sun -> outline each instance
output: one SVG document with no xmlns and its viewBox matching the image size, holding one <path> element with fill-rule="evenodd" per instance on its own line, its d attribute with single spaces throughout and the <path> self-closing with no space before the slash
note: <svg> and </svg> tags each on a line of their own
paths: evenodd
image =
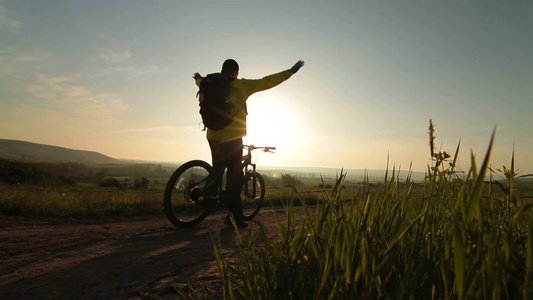
<svg viewBox="0 0 533 300">
<path fill-rule="evenodd" d="M 301 116 L 296 107 L 289 102 L 283 101 L 278 97 L 265 97 L 261 99 L 254 99 L 254 102 L 248 104 L 247 130 L 247 135 L 244 139 L 245 144 L 252 144 L 256 146 L 268 146 L 275 147 L 279 149 L 285 149 L 292 148 L 304 132 L 304 128 Z"/>
</svg>

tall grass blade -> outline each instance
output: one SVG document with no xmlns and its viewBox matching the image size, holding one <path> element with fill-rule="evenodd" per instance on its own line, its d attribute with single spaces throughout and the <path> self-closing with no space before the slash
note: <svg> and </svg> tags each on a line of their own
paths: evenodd
<svg viewBox="0 0 533 300">
<path fill-rule="evenodd" d="M 454 156 L 453 160 L 451 164 L 451 174 L 453 174 L 455 170 L 455 168 L 457 164 L 457 160 L 459 155 L 459 151 L 461 142 L 461 140 L 459 140 Z"/>
<path fill-rule="evenodd" d="M 386 184 L 388 179 L 389 162 L 389 154 L 388 152 L 387 157 L 386 169 L 385 171 L 384 184 Z"/>
<path fill-rule="evenodd" d="M 469 199 L 468 207 L 466 217 L 466 222 L 469 223 L 473 216 L 475 211 L 479 208 L 482 190 L 484 183 L 485 175 L 489 165 L 489 162 L 494 140 L 496 129 L 496 127 L 492 134 L 488 149 L 481 167 L 479 173 L 475 179 L 475 184 L 472 192 Z"/>
<path fill-rule="evenodd" d="M 453 239 L 452 244 L 454 256 L 455 278 L 455 283 L 459 299 L 463 299 L 464 294 L 465 274 L 465 253 L 464 248 L 463 237 L 462 232 L 456 220 L 453 233 Z"/>
<path fill-rule="evenodd" d="M 523 295 L 523 299 L 529 299 L 533 298 L 533 214 L 530 214 L 530 217 L 528 229 L 528 233 L 526 249 L 526 271 L 525 269 L 526 274 L 525 278 Z"/>
<path fill-rule="evenodd" d="M 385 255 L 389 254 L 389 253 L 392 249 L 403 237 L 411 228 L 416 223 L 426 214 L 427 210 L 427 203 L 426 206 L 423 212 L 418 215 L 407 227 L 396 236 L 388 246 L 388 250 L 386 251 Z"/>
</svg>

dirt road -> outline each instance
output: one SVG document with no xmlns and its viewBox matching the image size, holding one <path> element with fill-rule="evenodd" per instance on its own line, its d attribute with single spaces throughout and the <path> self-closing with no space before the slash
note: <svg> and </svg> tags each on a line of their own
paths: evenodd
<svg viewBox="0 0 533 300">
<path fill-rule="evenodd" d="M 155 298 L 172 299 L 179 298 L 173 287 L 200 287 L 206 285 L 209 293 L 215 298 L 220 295 L 221 289 L 220 278 L 213 251 L 213 237 L 220 236 L 223 251 L 227 257 L 237 260 L 239 251 L 235 245 L 235 234 L 234 229 L 223 224 L 224 211 L 209 217 L 199 225 L 193 228 L 175 228 L 164 217 L 100 224 L 54 224 L 39 222 L 26 222 L 0 220 L 0 299 L 151 299 Z M 246 230 L 255 230 L 264 225 L 271 236 L 278 232 L 274 216 L 276 214 L 283 218 L 282 210 L 263 209 Z"/>
</svg>

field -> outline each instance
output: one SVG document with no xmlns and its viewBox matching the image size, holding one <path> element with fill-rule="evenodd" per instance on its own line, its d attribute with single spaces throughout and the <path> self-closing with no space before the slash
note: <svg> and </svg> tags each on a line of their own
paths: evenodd
<svg viewBox="0 0 533 300">
<path fill-rule="evenodd" d="M 24 259 L 30 246 L 33 259 L 26 262 L 28 269 L 18 269 L 29 278 L 40 278 L 49 284 L 33 289 L 34 297 L 42 297 L 42 292 L 59 290 L 68 295 L 76 295 L 81 287 L 60 278 L 82 272 L 86 275 L 76 280 L 105 295 L 141 295 L 145 298 L 171 299 L 181 297 L 195 299 L 215 298 L 222 293 L 228 298 L 249 298 L 253 295 L 266 295 L 270 298 L 322 298 L 326 292 L 337 296 L 358 295 L 362 298 L 402 298 L 404 293 L 420 298 L 459 299 L 456 270 L 461 268 L 465 282 L 464 293 L 481 293 L 480 288 L 497 289 L 495 298 L 526 298 L 526 280 L 529 257 L 530 201 L 533 191 L 533 184 L 521 180 L 515 185 L 517 206 L 504 204 L 506 194 L 495 184 L 491 193 L 488 183 L 484 183 L 480 207 L 490 213 L 490 199 L 494 200 L 491 214 L 487 213 L 481 229 L 475 212 L 469 225 L 460 222 L 447 200 L 436 196 L 443 194 L 441 182 L 432 193 L 434 202 L 431 206 L 423 200 L 429 192 L 427 184 L 399 182 L 392 177 L 385 182 L 343 185 L 341 180 L 326 189 L 304 184 L 297 187 L 271 187 L 267 189 L 267 204 L 249 231 L 237 236 L 221 224 L 223 212 L 208 219 L 195 230 L 176 230 L 163 216 L 161 205 L 162 189 L 134 190 L 115 188 L 108 189 L 91 186 L 50 188 L 3 186 L 2 212 L 12 212 L 2 222 L 5 234 L 17 232 L 20 255 L 9 244 L 10 238 L 4 235 L 4 251 L 11 253 L 13 259 Z M 137 260 L 148 253 L 160 253 L 156 259 L 137 261 L 117 278 L 108 278 L 107 268 L 124 268 L 126 258 Z M 85 261 L 80 265 L 50 265 L 61 260 Z M 456 253 L 463 249 L 461 260 L 464 268 L 456 264 Z M 6 286 L 26 288 L 22 279 Z M 7 268 L 2 271 L 6 279 L 13 275 Z M 499 226 L 491 226 L 493 219 L 497 219 Z M 35 232 L 25 237 L 21 232 Z M 4 255 L 6 266 L 12 265 Z M 36 259 L 41 251 L 46 256 Z M 33 286 L 38 284 L 26 279 Z M 52 254 L 53 260 L 45 258 Z"/>
<path fill-rule="evenodd" d="M 163 217 L 164 213 L 162 204 L 164 187 L 160 186 L 144 189 L 103 188 L 96 186 L 56 187 L 46 187 L 30 185 L 26 186 L 5 185 L 0 185 L 1 190 L 0 197 L 0 217 L 12 219 L 64 220 L 81 222 L 90 220 L 111 221 L 117 221 L 132 217 L 138 217 L 159 216 Z M 266 187 L 266 206 L 276 206 L 280 207 L 292 197 L 294 191 L 289 187 Z M 308 186 L 302 185 L 299 192 L 308 203 L 316 203 L 321 197 L 325 190 L 332 190 L 314 186 Z"/>
<path fill-rule="evenodd" d="M 431 152 L 434 159 L 424 182 L 413 182 L 409 178 L 400 180 L 396 169 L 389 170 L 381 181 L 348 182 L 343 171 L 333 182 L 306 183 L 289 176 L 283 181 L 267 181 L 267 204 L 249 230 L 234 231 L 220 225 L 224 211 L 192 229 L 175 229 L 164 219 L 161 205 L 162 185 L 141 185 L 134 188 L 84 186 L 46 187 L 3 185 L 0 200 L 5 241 L 13 242 L 16 238 L 8 232 L 24 232 L 15 223 L 37 220 L 62 220 L 55 227 L 42 230 L 65 236 L 73 236 L 63 231 L 80 225 L 93 233 L 85 236 L 104 242 L 114 241 L 121 248 L 120 257 L 133 259 L 148 256 L 158 262 L 156 268 L 151 267 L 151 260 L 140 259 L 141 267 L 128 267 L 130 271 L 119 273 L 129 280 L 135 280 L 142 272 L 148 279 L 129 286 L 111 287 L 93 278 L 93 283 L 101 294 L 116 297 L 110 289 L 147 298 L 165 298 L 206 299 L 223 297 L 227 299 L 459 299 L 532 299 L 533 290 L 533 183 L 516 169 L 513 155 L 509 168 L 489 168 L 492 141 L 481 164 L 472 158 L 470 170 L 455 170 L 455 158 L 445 152 Z M 23 279 L 16 280 L 16 263 L 8 261 L 3 280 L 10 279 L 10 288 L 23 286 Z M 96 273 L 110 266 L 124 268 L 125 261 L 117 265 L 117 252 L 109 247 L 104 250 L 112 253 Z M 83 271 L 93 269 L 94 256 L 85 252 L 85 269 L 71 266 L 67 270 Z M 24 251 L 13 243 L 6 243 L 13 248 L 3 250 L 3 259 Z M 109 225 L 89 225 L 95 220 Z M 71 288 L 67 296 L 75 296 L 75 288 Z M 40 276 L 52 284 L 44 271 Z M 174 272 L 167 270 L 169 266 L 182 271 Z M 50 271 L 50 276 L 57 279 L 58 273 Z M 64 269 L 61 274 L 76 275 Z M 81 251 L 80 246 L 66 246 Z M 135 246 L 145 250 L 135 252 Z"/>
</svg>

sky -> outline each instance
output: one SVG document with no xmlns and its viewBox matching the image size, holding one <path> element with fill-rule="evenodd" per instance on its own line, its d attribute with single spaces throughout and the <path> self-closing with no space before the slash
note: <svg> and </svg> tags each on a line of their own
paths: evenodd
<svg viewBox="0 0 533 300">
<path fill-rule="evenodd" d="M 248 135 L 243 141 L 258 146 L 277 146 L 276 154 L 258 153 L 256 163 L 261 166 L 320 167 L 354 169 L 385 169 L 387 165 L 404 170 L 425 171 L 431 162 L 428 133 L 429 119 L 435 124 L 435 149 L 454 154 L 460 143 L 458 168 L 466 170 L 471 166 L 471 152 L 475 155 L 477 165 L 481 164 L 494 129 L 496 133 L 491 160 L 492 168 L 509 167 L 514 150 L 516 168 L 523 173 L 533 173 L 533 98 L 533 1 L 247 1 L 41 0 L 0 0 L 0 138 L 21 140 L 82 150 L 96 151 L 115 158 L 181 162 L 192 159 L 210 160 L 210 153 L 201 122 L 193 73 L 207 74 L 220 71 L 223 60 L 233 58 L 240 64 L 240 78 L 256 79 L 285 70 L 301 59 L 307 63 L 300 71 L 277 87 L 252 95 L 248 100 Z"/>
</svg>

